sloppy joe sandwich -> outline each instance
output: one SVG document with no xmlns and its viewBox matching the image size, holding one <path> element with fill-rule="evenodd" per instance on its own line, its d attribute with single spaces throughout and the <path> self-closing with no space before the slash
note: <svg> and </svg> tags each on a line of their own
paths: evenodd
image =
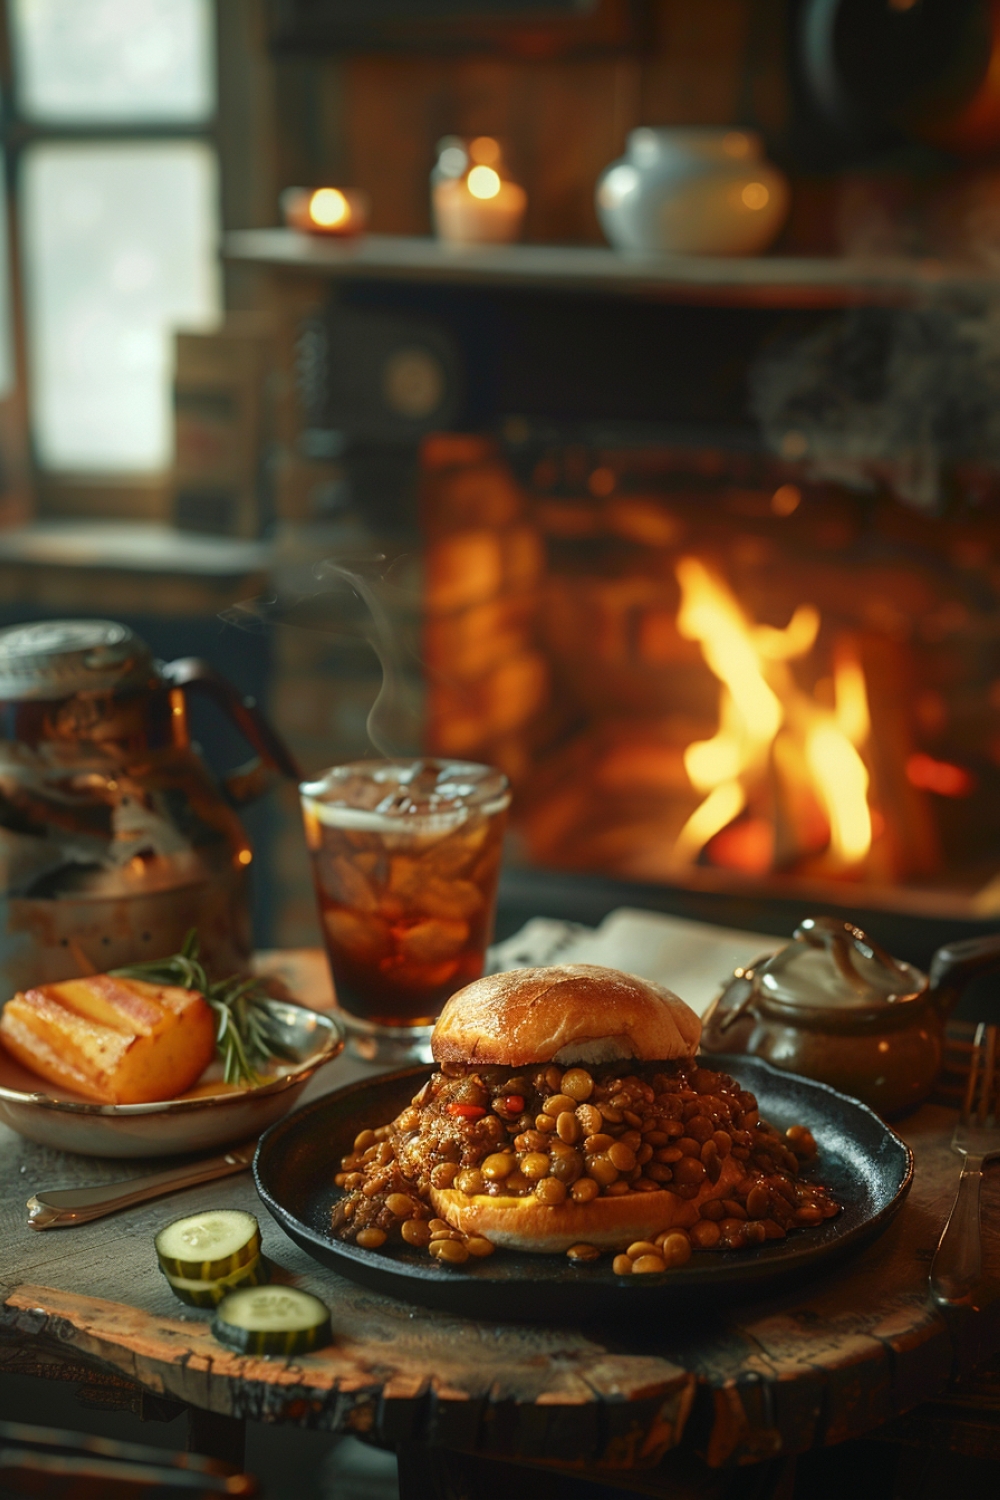
<svg viewBox="0 0 1000 1500">
<path fill-rule="evenodd" d="M 454 1264 L 499 1248 L 570 1255 L 583 1261 L 617 1249 L 615 1270 L 662 1270 L 688 1259 L 693 1248 L 733 1248 L 784 1237 L 792 1228 L 821 1222 L 839 1209 L 822 1187 L 800 1180 L 800 1161 L 816 1153 L 809 1131 L 793 1128 L 783 1137 L 760 1119 L 755 1098 L 729 1076 L 698 1064 L 699 1019 L 685 1003 L 665 987 L 615 970 L 587 965 L 564 965 L 486 976 L 448 1000 L 431 1038 L 437 1070 L 396 1120 L 361 1130 L 336 1179 L 346 1194 L 333 1206 L 333 1231 L 372 1249 L 398 1237 Z"/>
</svg>

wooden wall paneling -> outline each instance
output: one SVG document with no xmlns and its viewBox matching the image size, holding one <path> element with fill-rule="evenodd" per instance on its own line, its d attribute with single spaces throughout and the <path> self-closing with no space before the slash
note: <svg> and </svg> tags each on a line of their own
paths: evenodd
<svg viewBox="0 0 1000 1500">
<path fill-rule="evenodd" d="M 436 142 L 443 134 L 494 134 L 506 140 L 511 167 L 530 195 L 525 237 L 530 240 L 602 242 L 592 202 L 599 171 L 622 152 L 628 131 L 640 124 L 760 124 L 770 136 L 779 133 L 785 120 L 781 0 L 653 0 L 653 47 L 646 53 L 612 53 L 531 61 L 498 56 L 366 55 L 348 57 L 343 64 L 343 114 L 349 179 L 373 193 L 373 230 L 391 233 L 425 233 L 429 231 L 428 180 Z M 301 97 L 296 106 L 300 121 L 305 104 Z"/>
<path fill-rule="evenodd" d="M 352 181 L 373 193 L 373 230 L 390 233 L 427 233 L 430 229 L 428 180 L 437 142 L 443 134 L 494 134 L 504 142 L 512 172 L 525 185 L 529 198 L 526 237 L 532 240 L 601 241 L 593 206 L 593 188 L 600 170 L 621 151 L 627 129 L 637 122 L 635 64 L 626 58 L 608 57 L 529 63 L 482 57 L 463 59 L 360 57 L 347 63 L 345 107 Z"/>
<path fill-rule="evenodd" d="M 317 58 L 281 55 L 271 59 L 274 78 L 276 133 L 276 173 L 279 192 L 287 186 L 360 185 L 352 176 L 352 162 L 347 144 L 348 134 L 345 118 L 345 74 L 348 64 L 337 56 Z"/>
<path fill-rule="evenodd" d="M 741 120 L 762 130 L 771 150 L 780 160 L 790 144 L 788 137 L 791 108 L 789 69 L 791 41 L 789 33 L 790 18 L 788 0 L 749 0 L 750 10 L 746 41 Z"/>
<path fill-rule="evenodd" d="M 433 108 L 428 121 L 436 137 L 451 132 L 467 135 L 493 134 L 508 142 L 514 141 L 523 129 L 525 80 L 536 68 L 485 55 L 471 57 L 452 69 L 445 89 L 438 91 L 433 98 Z"/>
<path fill-rule="evenodd" d="M 359 53 L 314 58 L 279 55 L 274 60 L 278 186 L 338 180 L 371 192 L 373 231 L 425 235 L 430 229 L 428 178 L 437 141 L 443 134 L 494 134 L 505 141 L 512 170 L 530 195 L 525 237 L 530 240 L 602 242 L 592 202 L 599 171 L 622 152 L 627 132 L 638 124 L 747 124 L 762 127 L 770 143 L 781 138 L 786 116 L 785 0 L 650 0 L 650 43 L 645 49 L 530 59 L 497 54 Z"/>
<path fill-rule="evenodd" d="M 433 147 L 440 135 L 456 129 L 452 99 L 455 71 L 463 65 L 439 58 L 379 57 L 352 57 L 345 65 L 345 115 L 349 174 L 353 184 L 370 192 L 372 199 L 371 229 L 384 233 L 425 234 L 430 231 L 428 174 L 433 163 Z"/>
<path fill-rule="evenodd" d="M 218 0 L 219 111 L 218 130 L 222 170 L 222 220 L 224 229 L 263 226 L 277 223 L 277 189 L 276 160 L 278 144 L 274 104 L 274 75 L 266 51 L 261 0 Z"/>
<path fill-rule="evenodd" d="M 653 54 L 643 67 L 642 123 L 652 125 L 749 123 L 740 117 L 753 0 L 668 0 L 654 0 L 655 29 Z"/>
<path fill-rule="evenodd" d="M 594 209 L 594 189 L 601 170 L 622 153 L 627 130 L 640 121 L 633 116 L 623 117 L 630 95 L 634 102 L 637 90 L 628 88 L 629 64 L 626 59 L 607 58 L 548 64 L 534 70 L 525 82 L 532 156 L 530 177 L 525 183 L 529 196 L 526 237 L 533 240 L 605 243 Z"/>
<path fill-rule="evenodd" d="M 646 35 L 648 11 L 646 0 L 593 0 L 585 5 L 576 0 L 559 0 L 554 4 L 500 14 L 501 7 L 439 6 L 421 7 L 437 14 L 415 14 L 420 7 L 403 5 L 371 7 L 376 13 L 363 17 L 363 7 L 346 7 L 355 14 L 345 16 L 343 4 L 316 5 L 315 0 L 268 0 L 269 37 L 278 52 L 328 51 L 439 52 L 462 55 L 477 51 L 532 58 L 635 47 Z"/>
</svg>

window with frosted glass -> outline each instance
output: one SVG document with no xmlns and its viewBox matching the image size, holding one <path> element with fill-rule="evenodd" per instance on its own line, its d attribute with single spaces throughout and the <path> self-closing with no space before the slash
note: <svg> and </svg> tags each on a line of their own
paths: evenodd
<svg viewBox="0 0 1000 1500">
<path fill-rule="evenodd" d="M 90 122 L 144 122 L 199 123 L 212 116 L 215 100 L 212 0 L 8 0 L 12 33 L 18 112 L 29 120 L 63 124 Z"/>
<path fill-rule="evenodd" d="M 177 327 L 203 327 L 219 318 L 217 161 L 215 150 L 202 135 L 215 113 L 214 0 L 7 0 L 14 71 L 14 105 L 26 137 L 17 166 L 20 242 L 31 422 L 36 457 L 46 469 L 92 472 L 153 472 L 170 463 L 172 439 L 170 388 L 172 335 Z"/>
<path fill-rule="evenodd" d="M 168 464 L 171 450 L 170 390 L 172 329 L 210 325 L 218 313 L 216 160 L 213 150 L 200 142 L 183 141 L 140 144 L 38 144 L 27 149 L 22 167 L 22 204 L 26 310 L 29 330 L 31 407 L 36 450 L 43 467 L 90 470 L 154 470 Z"/>
</svg>

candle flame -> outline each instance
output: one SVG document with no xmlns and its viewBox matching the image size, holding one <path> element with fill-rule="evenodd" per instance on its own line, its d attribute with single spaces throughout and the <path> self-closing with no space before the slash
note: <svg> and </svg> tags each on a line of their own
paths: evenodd
<svg viewBox="0 0 1000 1500">
<path fill-rule="evenodd" d="M 467 185 L 470 193 L 478 199 L 485 200 L 492 199 L 499 194 L 501 186 L 501 180 L 498 173 L 491 167 L 484 165 L 477 165 L 470 170 L 467 179 Z"/>
<path fill-rule="evenodd" d="M 309 216 L 313 223 L 322 228 L 332 228 L 338 226 L 349 216 L 349 204 L 344 194 L 335 188 L 322 188 L 312 193 L 309 202 Z"/>
</svg>

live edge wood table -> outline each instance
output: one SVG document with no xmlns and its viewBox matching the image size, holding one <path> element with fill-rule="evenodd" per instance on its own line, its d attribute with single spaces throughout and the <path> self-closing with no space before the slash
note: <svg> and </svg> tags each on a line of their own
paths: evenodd
<svg viewBox="0 0 1000 1500">
<path fill-rule="evenodd" d="M 926 1300 L 927 1269 L 957 1185 L 958 1164 L 948 1147 L 955 1114 L 942 1106 L 925 1105 L 899 1127 L 916 1154 L 915 1182 L 900 1215 L 878 1241 L 847 1264 L 784 1295 L 634 1326 L 523 1326 L 459 1320 L 368 1292 L 311 1261 L 260 1209 L 249 1174 L 235 1176 L 83 1226 L 40 1233 L 27 1228 L 24 1201 L 43 1186 L 115 1180 L 149 1170 L 151 1165 L 72 1157 L 39 1147 L 0 1127 L 0 1368 L 106 1382 L 231 1420 L 245 1418 L 349 1432 L 396 1446 L 407 1458 L 400 1475 L 420 1471 L 420 1496 L 449 1493 L 440 1466 L 451 1455 L 479 1455 L 482 1471 L 481 1500 L 492 1495 L 490 1475 L 510 1474 L 506 1464 L 544 1466 L 545 1494 L 560 1495 L 560 1471 L 644 1494 L 688 1493 L 695 1470 L 711 1485 L 738 1466 L 764 1463 L 864 1435 L 926 1402 L 1000 1351 L 1000 1190 L 988 1179 L 982 1196 L 986 1275 L 976 1309 L 948 1322 Z M 260 1211 L 265 1252 L 288 1279 L 317 1293 L 331 1308 L 335 1340 L 328 1349 L 287 1362 L 230 1355 L 212 1339 L 204 1315 L 183 1313 L 156 1269 L 152 1237 L 166 1219 L 213 1205 Z M 272 955 L 269 962 L 307 1004 L 332 1003 L 319 954 Z M 339 1086 L 363 1069 L 341 1058 L 310 1086 L 314 1095 Z M 517 1495 L 534 1492 L 520 1467 Z"/>
</svg>

